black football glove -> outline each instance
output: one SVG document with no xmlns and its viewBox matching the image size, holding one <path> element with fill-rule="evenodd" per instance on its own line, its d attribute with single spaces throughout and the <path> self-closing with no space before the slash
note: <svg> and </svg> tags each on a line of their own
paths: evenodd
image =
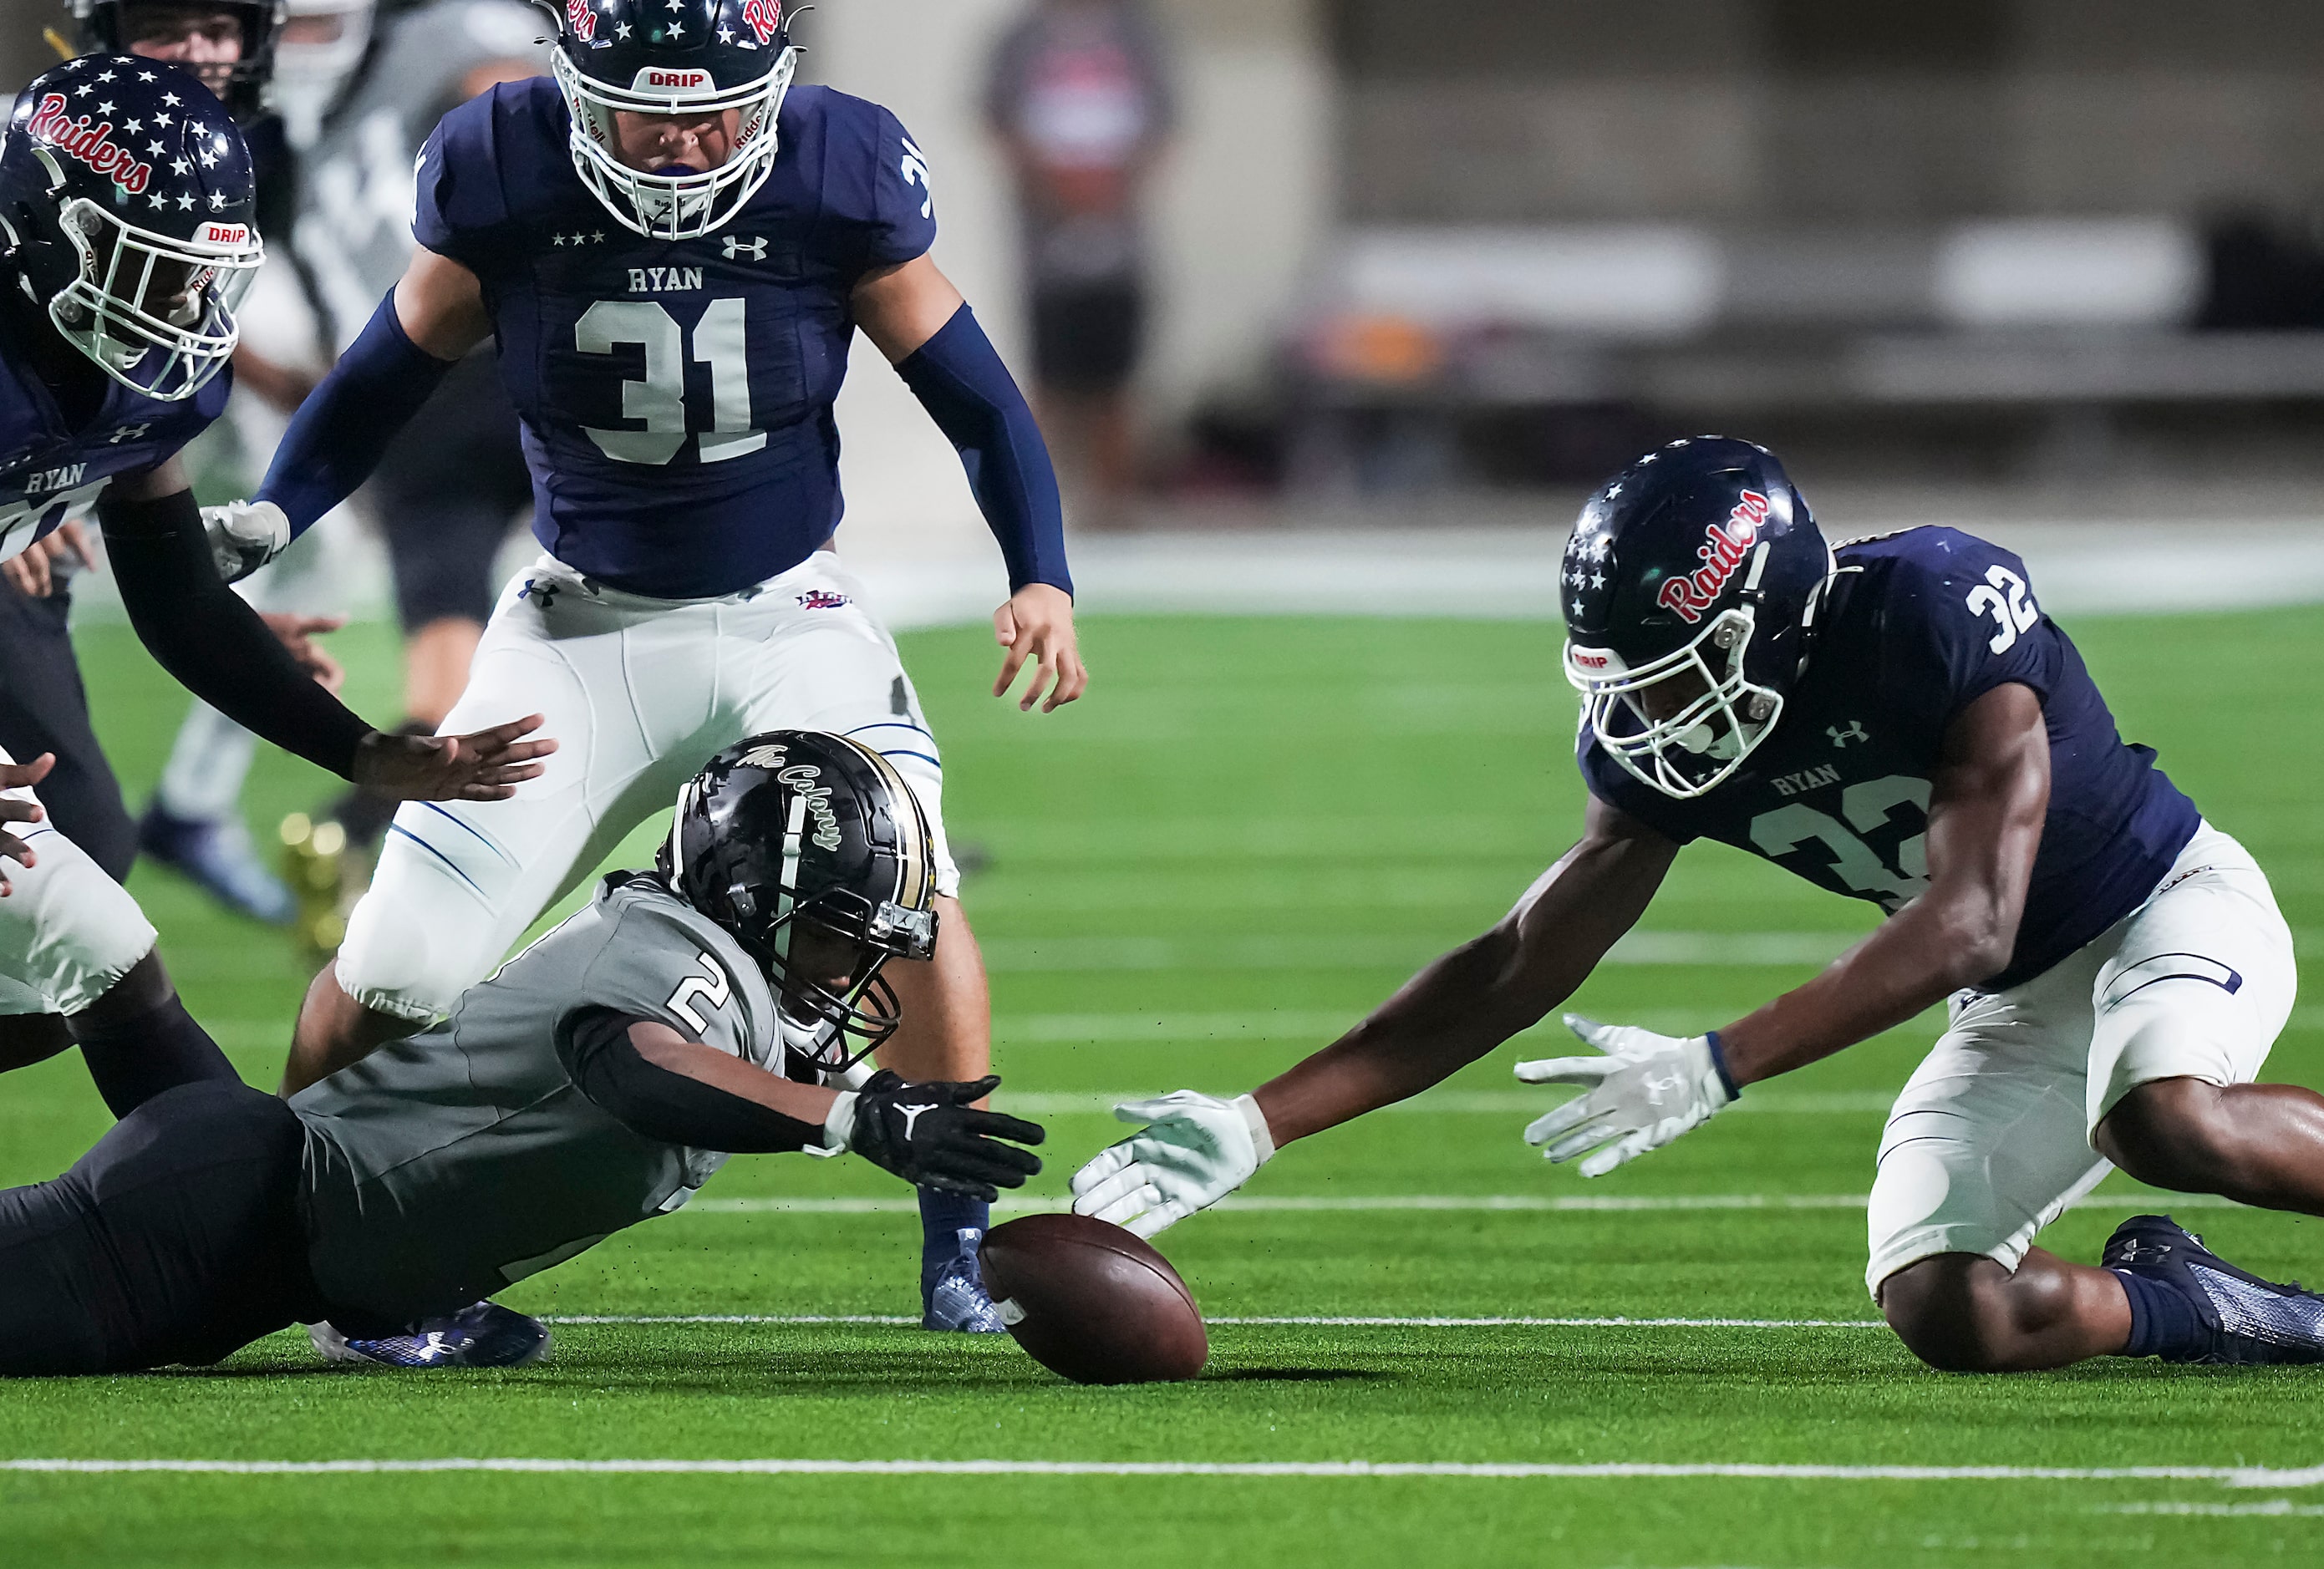
<svg viewBox="0 0 2324 1569">
<path fill-rule="evenodd" d="M 976 1109 L 970 1104 L 991 1094 L 1001 1080 L 993 1075 L 974 1082 L 907 1083 L 893 1072 L 882 1070 L 856 1092 L 846 1147 L 914 1186 L 958 1192 L 991 1203 L 999 1188 L 1018 1188 L 1042 1169 L 1039 1158 L 1017 1145 L 1039 1144 L 1046 1136 L 1041 1125 L 999 1113 Z"/>
</svg>

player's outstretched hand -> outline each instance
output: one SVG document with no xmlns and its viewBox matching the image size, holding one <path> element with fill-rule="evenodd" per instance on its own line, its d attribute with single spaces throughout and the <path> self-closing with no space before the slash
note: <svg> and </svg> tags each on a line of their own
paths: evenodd
<svg viewBox="0 0 2324 1569">
<path fill-rule="evenodd" d="M 536 714 L 470 734 L 449 737 L 421 737 L 372 731 L 357 746 L 353 782 L 390 799 L 496 801 L 512 796 L 516 784 L 541 775 L 544 766 L 535 760 L 558 749 L 554 739 L 524 740 L 546 720 L 543 715 Z"/>
<path fill-rule="evenodd" d="M 43 753 L 27 764 L 0 763 L 0 790 L 10 794 L 0 794 L 0 822 L 38 822 L 44 820 L 44 808 L 29 795 L 14 793 L 30 790 L 46 777 L 55 764 L 54 754 Z M 6 863 L 12 860 L 27 868 L 36 865 L 37 856 L 20 837 L 0 829 L 0 898 L 14 891 L 6 874 Z"/>
<path fill-rule="evenodd" d="M 1016 1188 L 1042 1169 L 1040 1160 L 1020 1145 L 1039 1144 L 1047 1136 L 1041 1125 L 974 1106 L 1000 1084 L 997 1075 L 972 1082 L 908 1083 L 891 1071 L 881 1070 L 853 1093 L 841 1096 L 826 1125 L 827 1147 L 849 1149 L 915 1186 L 963 1193 L 992 1203 L 1000 1188 Z"/>
<path fill-rule="evenodd" d="M 1080 698 L 1088 684 L 1088 674 L 1079 656 L 1071 596 L 1053 586 L 1035 583 L 1018 591 L 993 616 L 997 641 L 1008 651 L 992 693 L 996 698 L 1006 694 L 1029 660 L 1035 670 L 1019 701 L 1020 711 L 1030 711 L 1038 701 L 1045 714 Z"/>
<path fill-rule="evenodd" d="M 1117 1119 L 1147 1124 L 1140 1133 L 1101 1152 L 1072 1177 L 1074 1212 L 1125 1227 L 1141 1237 L 1150 1237 L 1239 1188 L 1275 1152 L 1271 1132 L 1255 1099 L 1248 1094 L 1231 1102 L 1187 1089 L 1157 1098 L 1117 1106 Z"/>
<path fill-rule="evenodd" d="M 288 613 L 261 612 L 261 618 L 300 666 L 328 692 L 337 696 L 344 684 L 345 671 L 338 662 L 313 640 L 315 637 L 339 629 L 345 625 L 345 618 L 296 615 Z"/>
<path fill-rule="evenodd" d="M 1593 1150 L 1578 1168 L 1583 1178 L 1601 1177 L 1639 1155 L 1667 1144 L 1708 1119 L 1737 1097 L 1719 1057 L 1715 1035 L 1675 1039 L 1635 1027 L 1606 1025 L 1570 1013 L 1563 1021 L 1575 1034 L 1604 1055 L 1531 1060 L 1516 1065 L 1516 1077 L 1525 1083 L 1584 1086 L 1588 1090 L 1531 1124 L 1524 1133 L 1527 1143 L 1544 1147 L 1546 1160 L 1561 1162 Z"/>
</svg>

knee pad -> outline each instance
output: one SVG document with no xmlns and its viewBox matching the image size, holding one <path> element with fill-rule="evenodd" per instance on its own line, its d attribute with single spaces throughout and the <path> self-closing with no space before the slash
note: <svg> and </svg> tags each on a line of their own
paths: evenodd
<svg viewBox="0 0 2324 1569">
<path fill-rule="evenodd" d="M 352 998 L 367 1008 L 425 1024 L 449 1014 L 460 995 L 482 977 L 472 957 L 486 939 L 457 919 L 421 921 L 411 916 L 408 903 L 367 896 L 357 904 L 333 968 L 339 986 Z"/>
</svg>

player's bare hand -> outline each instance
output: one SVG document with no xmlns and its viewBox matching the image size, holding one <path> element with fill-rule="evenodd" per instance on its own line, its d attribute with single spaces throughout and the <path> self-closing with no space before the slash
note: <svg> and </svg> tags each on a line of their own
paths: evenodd
<svg viewBox="0 0 2324 1569">
<path fill-rule="evenodd" d="M 354 772 L 355 784 L 392 799 L 495 801 L 512 796 L 517 784 L 540 775 L 545 766 L 537 761 L 558 749 L 554 739 L 526 739 L 546 721 L 543 715 L 536 714 L 476 732 L 452 737 L 417 737 L 373 731 L 358 745 Z"/>
<path fill-rule="evenodd" d="M 338 662 L 312 639 L 317 636 L 339 629 L 345 623 L 345 618 L 305 616 L 284 613 L 262 612 L 261 617 L 297 663 L 328 692 L 337 696 L 343 685 L 346 673 Z"/>
<path fill-rule="evenodd" d="M 45 820 L 44 807 L 29 796 L 12 794 L 35 786 L 48 775 L 56 762 L 53 754 L 44 753 L 25 764 L 0 764 L 0 790 L 13 793 L 0 795 L 0 822 L 39 822 Z M 37 864 L 36 854 L 17 836 L 0 829 L 0 897 L 5 897 L 13 889 L 6 874 L 6 863 L 10 860 L 28 868 Z"/>
<path fill-rule="evenodd" d="M 69 559 L 86 568 L 94 565 L 94 557 L 83 523 L 69 520 L 49 534 L 32 542 L 19 555 L 0 564 L 0 572 L 15 589 L 28 597 L 47 598 L 54 592 L 61 578 L 55 564 Z"/>
<path fill-rule="evenodd" d="M 1071 596 L 1054 586 L 1036 583 L 1019 589 L 993 616 L 997 641 L 1008 650 L 992 695 L 1005 696 L 1028 661 L 1035 669 L 1019 703 L 1021 711 L 1031 711 L 1038 702 L 1045 714 L 1080 698 L 1088 684 L 1088 675 L 1078 652 Z"/>
</svg>

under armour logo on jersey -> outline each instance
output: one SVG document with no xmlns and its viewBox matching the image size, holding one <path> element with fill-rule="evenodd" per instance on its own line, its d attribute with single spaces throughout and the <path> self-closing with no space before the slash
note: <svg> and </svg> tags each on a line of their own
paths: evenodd
<svg viewBox="0 0 2324 1569">
<path fill-rule="evenodd" d="M 107 445 L 118 445 L 125 441 L 142 440 L 153 427 L 150 422 L 118 427 L 106 436 Z"/>
<path fill-rule="evenodd" d="M 910 1142 L 918 1115 L 936 1108 L 935 1103 L 920 1105 L 899 1105 L 896 1109 L 905 1116 L 903 1137 L 907 1142 Z"/>
<path fill-rule="evenodd" d="M 1850 720 L 1845 728 L 1838 726 L 1827 726 L 1827 733 L 1836 748 L 1843 748 L 1851 740 L 1868 743 L 1870 738 L 1858 720 Z"/>
<path fill-rule="evenodd" d="M 750 260 L 759 262 L 765 260 L 768 242 L 763 236 L 754 236 L 746 241 L 735 234 L 724 237 L 721 252 L 726 260 L 733 261 L 747 253 Z"/>
<path fill-rule="evenodd" d="M 519 595 L 520 599 L 530 599 L 544 611 L 552 609 L 555 598 L 563 586 L 558 583 L 532 578 L 527 580 Z"/>
</svg>

